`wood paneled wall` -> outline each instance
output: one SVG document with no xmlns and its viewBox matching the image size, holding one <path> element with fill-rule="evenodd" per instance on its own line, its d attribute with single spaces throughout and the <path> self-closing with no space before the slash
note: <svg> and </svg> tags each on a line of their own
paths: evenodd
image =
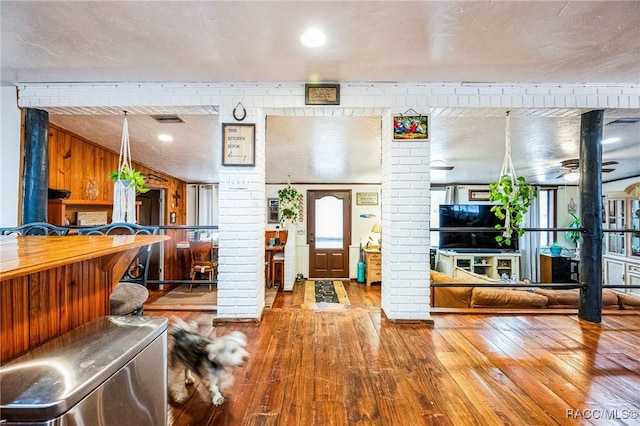
<svg viewBox="0 0 640 426">
<path fill-rule="evenodd" d="M 86 189 L 88 181 L 94 181 L 99 192 L 97 200 L 113 201 L 113 183 L 110 178 L 110 173 L 118 168 L 119 154 L 101 147 L 90 141 L 54 125 L 49 126 L 49 188 L 71 190 L 70 199 L 79 200 L 87 200 Z M 147 187 L 166 190 L 166 199 L 164 216 L 168 222 L 170 212 L 176 212 L 176 225 L 186 225 L 186 182 L 133 161 L 133 167 L 144 175 L 151 173 L 167 180 L 166 182 L 147 178 Z M 178 232 L 166 233 L 172 236 L 172 240 L 165 242 L 165 279 L 183 279 L 183 273 L 175 261 L 178 257 L 176 244 L 184 235 L 183 231 Z M 172 196 L 177 192 L 180 197 L 177 202 Z"/>
</svg>

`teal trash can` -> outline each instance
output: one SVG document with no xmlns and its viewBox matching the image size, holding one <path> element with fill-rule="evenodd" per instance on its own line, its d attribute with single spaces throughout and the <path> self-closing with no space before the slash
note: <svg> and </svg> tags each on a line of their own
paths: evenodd
<svg viewBox="0 0 640 426">
<path fill-rule="evenodd" d="M 357 267 L 357 280 L 360 284 L 365 282 L 365 264 L 362 260 L 358 262 Z"/>
</svg>

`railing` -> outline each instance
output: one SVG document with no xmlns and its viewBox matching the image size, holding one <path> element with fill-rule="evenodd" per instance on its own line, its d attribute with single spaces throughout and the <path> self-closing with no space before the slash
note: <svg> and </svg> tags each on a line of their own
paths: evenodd
<svg viewBox="0 0 640 426">
<path fill-rule="evenodd" d="M 431 283 L 431 287 L 481 287 L 485 288 L 489 287 L 500 288 L 523 288 L 530 289 L 537 288 L 560 289 L 583 289 L 587 287 L 586 284 L 583 285 L 575 283 L 539 283 L 519 284 L 506 282 L 486 283 Z M 447 228 L 438 227 L 429 229 L 435 232 L 443 231 L 462 232 L 484 232 L 500 234 L 503 231 L 490 227 L 445 227 Z M 588 230 L 584 227 L 574 228 L 536 228 L 532 227 L 528 228 L 523 227 L 524 232 L 573 232 L 578 231 L 583 233 Z M 620 284 L 615 285 L 603 283 L 601 289 L 640 289 L 640 285 Z M 636 229 L 609 229 L 602 229 L 604 239 L 604 233 L 638 233 L 640 230 Z"/>
</svg>

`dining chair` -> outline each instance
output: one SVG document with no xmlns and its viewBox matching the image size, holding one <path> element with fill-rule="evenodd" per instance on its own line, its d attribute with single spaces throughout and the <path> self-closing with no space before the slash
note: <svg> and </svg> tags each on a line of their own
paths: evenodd
<svg viewBox="0 0 640 426">
<path fill-rule="evenodd" d="M 34 235 L 57 236 L 64 236 L 68 234 L 70 228 L 60 227 L 44 222 L 34 222 L 15 227 L 10 227 L 0 228 L 0 235 L 9 235 L 13 234 L 22 235 Z"/>
<path fill-rule="evenodd" d="M 213 241 L 202 241 L 190 240 L 189 244 L 191 260 L 191 266 L 190 273 L 192 281 L 194 281 L 197 274 L 207 274 L 210 282 L 212 281 L 217 274 L 218 265 L 215 257 Z M 213 285 L 209 284 L 209 291 L 211 291 Z M 192 288 L 192 285 L 189 286 L 189 292 Z"/>
<path fill-rule="evenodd" d="M 110 296 L 110 315 L 131 315 L 142 316 L 143 312 L 143 306 L 149 296 L 147 286 L 148 268 L 154 243 L 140 248 L 138 253 L 129 266 L 115 289 Z M 82 228 L 78 229 L 78 235 L 157 235 L 159 231 L 159 227 L 144 226 L 128 223 L 122 223 L 121 222 L 87 228 Z"/>
</svg>

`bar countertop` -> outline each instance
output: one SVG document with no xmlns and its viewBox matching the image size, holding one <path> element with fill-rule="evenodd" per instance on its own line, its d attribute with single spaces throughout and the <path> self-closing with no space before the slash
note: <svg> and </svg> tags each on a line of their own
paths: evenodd
<svg viewBox="0 0 640 426">
<path fill-rule="evenodd" d="M 160 235 L 118 235 L 104 236 L 100 235 L 84 236 L 22 236 L 10 235 L 8 236 L 0 236 L 0 280 L 9 279 L 81 261 L 119 253 L 130 249 L 169 240 L 170 236 Z"/>
</svg>

